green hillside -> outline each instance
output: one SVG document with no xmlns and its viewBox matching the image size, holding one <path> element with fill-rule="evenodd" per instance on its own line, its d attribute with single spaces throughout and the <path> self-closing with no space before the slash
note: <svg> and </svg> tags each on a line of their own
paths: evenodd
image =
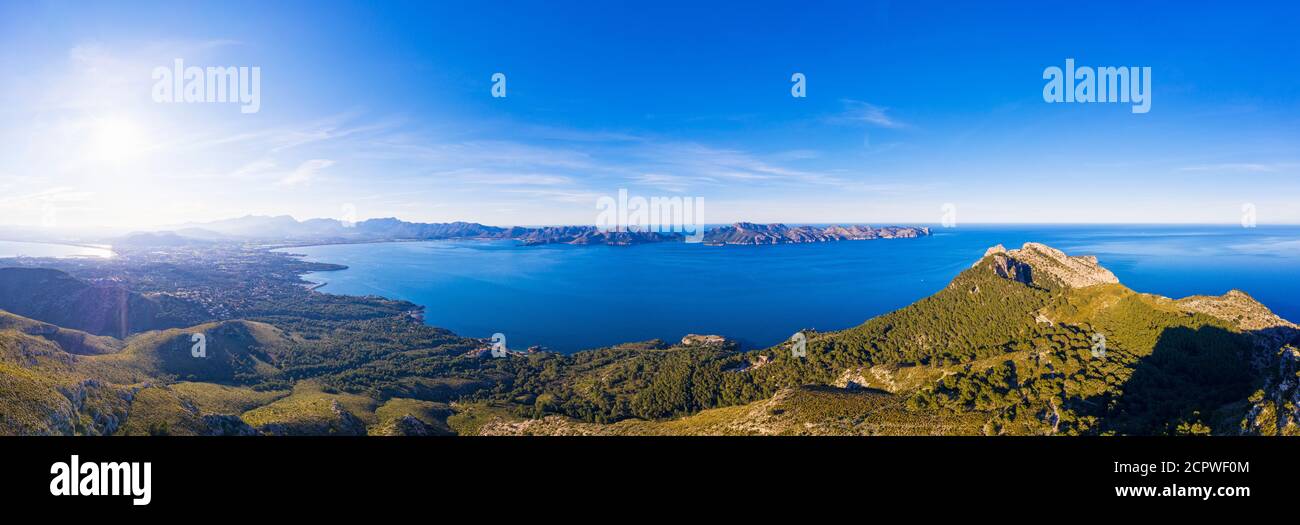
<svg viewBox="0 0 1300 525">
<path fill-rule="evenodd" d="M 201 308 L 187 301 L 163 294 L 145 294 L 134 292 L 119 284 L 91 284 L 58 270 L 41 268 L 0 268 L 0 309 L 25 317 L 98 335 L 121 337 L 143 331 L 193 324 L 207 317 Z"/>
<path fill-rule="evenodd" d="M 226 321 L 195 326 L 188 328 L 143 333 L 128 339 L 124 350 L 113 354 L 90 357 L 85 361 L 99 372 L 121 378 L 130 378 L 132 374 L 143 374 L 149 377 L 169 380 L 200 381 L 224 383 L 257 383 L 276 377 L 281 372 L 268 362 L 274 353 L 297 343 L 288 336 L 270 325 L 247 321 Z M 206 356 L 193 357 L 194 334 L 203 334 Z"/>
</svg>

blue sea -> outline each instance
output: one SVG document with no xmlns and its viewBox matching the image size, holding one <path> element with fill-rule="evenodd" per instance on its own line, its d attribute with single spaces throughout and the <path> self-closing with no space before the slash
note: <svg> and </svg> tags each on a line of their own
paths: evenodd
<svg viewBox="0 0 1300 525">
<path fill-rule="evenodd" d="M 512 350 L 537 345 L 564 352 L 656 338 L 673 341 L 688 333 L 719 334 L 738 340 L 747 348 L 774 345 L 803 329 L 826 331 L 847 328 L 935 293 L 997 243 L 1014 249 L 1029 241 L 1045 243 L 1073 255 L 1094 255 L 1132 289 L 1176 298 L 1197 294 L 1221 294 L 1233 288 L 1245 291 L 1285 318 L 1300 321 L 1300 227 L 1158 226 L 965 226 L 938 229 L 928 238 L 759 246 L 709 246 L 675 243 L 628 246 L 518 246 L 512 241 L 441 241 L 299 247 L 285 250 L 306 255 L 309 260 L 348 265 L 348 270 L 308 274 L 305 279 L 326 283 L 321 292 L 400 298 L 426 307 L 426 322 L 474 338 L 503 332 Z"/>
</svg>

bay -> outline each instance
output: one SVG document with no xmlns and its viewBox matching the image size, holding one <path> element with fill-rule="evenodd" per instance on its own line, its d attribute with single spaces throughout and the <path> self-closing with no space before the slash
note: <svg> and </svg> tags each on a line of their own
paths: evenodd
<svg viewBox="0 0 1300 525">
<path fill-rule="evenodd" d="M 316 261 L 348 265 L 348 270 L 308 274 L 306 280 L 326 283 L 321 292 L 356 295 L 379 295 L 424 305 L 426 322 L 474 338 L 503 332 L 512 350 L 536 345 L 567 352 L 653 338 L 674 341 L 689 333 L 718 334 L 738 340 L 747 348 L 776 345 L 803 328 L 827 331 L 847 328 L 935 293 L 997 243 L 1013 249 L 1029 241 L 1045 243 L 1073 255 L 1094 255 L 1132 289 L 1176 298 L 1197 294 L 1221 294 L 1235 287 L 1248 293 L 1287 319 L 1300 319 L 1300 226 L 1231 227 L 1227 226 L 1075 225 L 965 225 L 955 228 L 935 228 L 933 236 L 923 238 L 759 246 L 709 246 L 675 243 L 628 246 L 520 246 L 511 241 L 440 241 L 314 246 L 285 249 Z"/>
<path fill-rule="evenodd" d="M 53 257 L 57 258 L 72 257 L 93 257 L 104 258 L 111 257 L 113 252 L 108 247 L 97 247 L 59 244 L 0 240 L 0 258 L 25 257 Z"/>
</svg>

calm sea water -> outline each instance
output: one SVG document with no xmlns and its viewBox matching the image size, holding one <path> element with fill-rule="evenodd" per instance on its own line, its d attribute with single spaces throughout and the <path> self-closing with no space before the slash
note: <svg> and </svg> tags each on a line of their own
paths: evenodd
<svg viewBox="0 0 1300 525">
<path fill-rule="evenodd" d="M 1176 297 L 1243 289 L 1284 317 L 1300 321 L 1300 227 L 1154 226 L 966 226 L 938 230 L 929 238 L 767 246 L 708 246 L 673 243 L 625 247 L 560 245 L 524 247 L 509 241 L 445 241 L 301 247 L 287 250 L 318 261 L 348 265 L 347 271 L 312 273 L 306 279 L 327 283 L 322 292 L 401 298 L 427 307 L 426 322 L 467 336 L 484 337 L 503 332 L 511 349 L 538 344 L 562 352 L 654 338 L 676 340 L 688 333 L 721 334 L 741 341 L 747 347 L 777 344 L 801 329 L 836 330 L 854 326 L 873 316 L 902 307 L 939 290 L 996 243 L 1015 249 L 1027 241 L 1042 242 L 1074 255 L 1091 254 L 1134 290 Z"/>
<path fill-rule="evenodd" d="M 0 241 L 0 259 L 14 257 L 100 257 L 104 258 L 111 257 L 113 252 L 107 248 L 101 248 L 42 243 L 10 241 Z"/>
</svg>

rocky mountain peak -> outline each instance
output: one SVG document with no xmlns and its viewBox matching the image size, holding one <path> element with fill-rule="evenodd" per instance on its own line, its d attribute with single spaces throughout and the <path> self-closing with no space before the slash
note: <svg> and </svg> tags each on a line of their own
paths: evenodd
<svg viewBox="0 0 1300 525">
<path fill-rule="evenodd" d="M 1079 288 L 1102 284 L 1115 284 L 1119 282 L 1113 273 L 1099 264 L 1095 256 L 1070 256 L 1059 250 L 1043 244 L 1030 242 L 1023 245 L 1020 249 L 1008 250 L 1001 244 L 992 247 L 987 250 L 981 262 L 991 257 L 992 270 L 1000 276 L 1028 284 L 1041 284 L 1046 283 L 1057 284 L 1069 288 Z"/>
</svg>

